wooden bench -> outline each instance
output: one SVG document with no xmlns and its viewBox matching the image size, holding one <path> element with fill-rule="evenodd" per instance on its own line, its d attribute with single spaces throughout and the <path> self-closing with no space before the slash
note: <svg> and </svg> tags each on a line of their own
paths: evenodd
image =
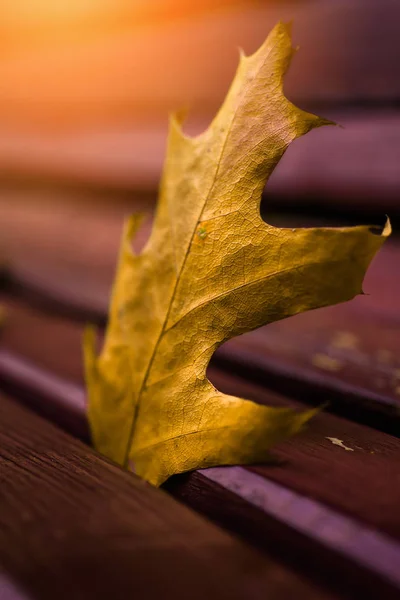
<svg viewBox="0 0 400 600">
<path fill-rule="evenodd" d="M 245 547 L 203 521 L 205 535 L 219 535 L 246 555 L 250 544 L 285 574 L 283 587 L 262 570 L 249 582 L 245 569 L 234 568 L 233 586 L 239 595 L 261 597 L 264 585 L 279 597 L 290 596 L 300 578 L 308 587 L 296 595 L 331 594 L 340 596 L 395 597 L 400 585 L 399 463 L 400 459 L 399 362 L 396 309 L 392 296 L 399 250 L 395 239 L 389 242 L 373 266 L 364 287 L 372 296 L 361 297 L 348 304 L 295 317 L 226 344 L 214 358 L 208 375 L 218 388 L 265 404 L 303 406 L 330 401 L 327 409 L 315 419 L 306 432 L 276 448 L 276 461 L 270 465 L 211 469 L 171 478 L 159 492 L 97 456 L 93 451 L 15 404 L 17 399 L 85 444 L 90 443 L 85 407 L 81 347 L 83 324 L 93 319 L 102 327 L 106 320 L 104 291 L 111 268 L 114 240 L 106 239 L 106 231 L 118 231 L 108 218 L 92 222 L 93 237 L 104 242 L 96 254 L 98 279 L 88 281 L 86 291 L 73 262 L 90 267 L 94 255 L 89 243 L 85 251 L 53 252 L 20 270 L 16 256 L 15 267 L 4 273 L 1 301 L 6 312 L 0 355 L 0 383 L 4 393 L 1 426 L 2 446 L 7 449 L 3 459 L 2 501 L 6 503 L 0 514 L 10 523 L 0 544 L 1 561 L 18 582 L 40 592 L 38 597 L 50 597 L 67 575 L 68 566 L 81 533 L 86 555 L 101 545 L 99 586 L 90 591 L 94 596 L 106 590 L 134 590 L 139 576 L 139 589 L 148 589 L 144 567 L 129 568 L 130 557 L 135 563 L 138 522 L 147 522 L 147 494 L 164 514 L 165 491 L 215 522 L 220 528 L 245 541 Z M 88 496 L 105 487 L 100 511 L 89 528 L 71 528 L 77 511 L 81 523 L 89 519 Z M 89 593 L 94 568 L 82 559 L 82 575 L 72 574 L 70 584 Z M 195 580 L 202 579 L 204 567 L 195 550 L 201 541 L 182 533 L 193 546 L 190 566 L 183 567 L 186 574 L 197 568 Z M 115 539 L 121 511 L 129 511 L 129 525 L 122 551 Z M 171 596 L 183 592 L 185 576 L 177 573 L 162 584 Z M 22 553 L 23 515 L 32 502 L 34 528 L 26 530 L 28 549 Z M 29 556 L 37 554 L 43 535 L 52 537 L 32 575 L 28 570 Z M 216 572 L 230 571 L 233 564 L 230 549 L 215 561 Z M 70 275 L 59 284 L 52 274 L 53 265 L 62 264 L 61 253 Z M 134 495 L 143 493 L 140 510 L 130 511 L 130 489 Z M 128 505 L 107 514 L 106 505 L 122 501 Z M 49 510 L 41 507 L 40 495 L 52 498 Z M 167 553 L 182 553 L 172 537 Z M 214 582 L 211 566 L 214 562 L 211 554 L 206 576 Z M 154 541 L 161 536 L 153 522 L 150 527 Z M 168 498 L 176 513 L 178 523 L 181 507 Z M 68 553 L 65 564 L 57 553 Z M 52 539 L 59 526 L 64 533 Z M 58 555 L 57 571 L 51 559 Z M 224 594 L 233 594 L 224 582 Z M 196 582 L 196 593 L 204 594 Z M 110 552 L 114 556 L 106 567 Z M 46 579 L 47 569 L 54 574 Z"/>
<path fill-rule="evenodd" d="M 396 223 L 400 217 L 398 153 L 400 146 L 398 1 L 320 0 L 313 2 L 223 2 L 224 10 L 210 12 L 211 0 L 186 9 L 176 22 L 169 19 L 183 2 L 158 0 L 156 29 L 148 28 L 150 3 L 115 2 L 116 20 L 110 33 L 108 12 L 94 15 L 92 36 L 83 42 L 76 33 L 86 29 L 79 16 L 50 28 L 14 18 L 15 37 L 5 21 L 0 26 L 4 55 L 0 59 L 0 74 L 4 92 L 0 100 L 0 253 L 5 260 L 0 298 L 6 316 L 0 336 L 0 600 L 203 598 L 287 599 L 398 598 L 400 589 L 400 397 L 399 240 L 394 235 L 371 266 L 364 288 L 368 295 L 344 305 L 299 315 L 229 342 L 214 355 L 208 376 L 219 389 L 270 405 L 305 407 L 328 404 L 301 435 L 276 447 L 272 464 L 209 469 L 172 477 L 159 491 L 100 456 L 91 448 L 83 378 L 81 342 L 84 323 L 95 322 L 103 332 L 123 218 L 134 210 L 147 211 L 150 217 L 138 240 L 140 247 L 148 233 L 164 151 L 167 110 L 188 102 L 194 109 L 189 131 L 202 130 L 220 102 L 237 61 L 236 44 L 251 53 L 278 19 L 294 19 L 294 40 L 303 46 L 285 86 L 291 100 L 345 125 L 346 129 L 320 129 L 292 146 L 272 177 L 262 205 L 266 220 L 286 227 L 373 221 L 387 211 Z M 128 24 L 134 15 L 145 26 L 139 35 L 128 26 L 118 30 L 121 17 Z M 151 81 L 142 77 L 144 71 L 158 73 Z"/>
</svg>

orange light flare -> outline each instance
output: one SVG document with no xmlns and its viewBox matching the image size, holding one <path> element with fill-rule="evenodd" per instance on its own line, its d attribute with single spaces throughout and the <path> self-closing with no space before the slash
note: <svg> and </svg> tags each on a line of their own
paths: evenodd
<svg viewBox="0 0 400 600">
<path fill-rule="evenodd" d="M 194 3 L 183 0 L 45 0 L 13 0 L 2 4 L 0 19 L 0 78 L 2 82 L 0 98 L 0 125 L 2 129 L 61 129 L 95 125 L 99 123 L 138 121 L 143 118 L 165 120 L 169 111 L 184 105 L 206 114 L 215 109 L 222 98 L 237 62 L 238 46 L 251 50 L 263 40 L 269 24 L 255 25 L 257 19 L 247 17 L 250 11 L 263 3 L 249 0 L 199 0 Z"/>
</svg>

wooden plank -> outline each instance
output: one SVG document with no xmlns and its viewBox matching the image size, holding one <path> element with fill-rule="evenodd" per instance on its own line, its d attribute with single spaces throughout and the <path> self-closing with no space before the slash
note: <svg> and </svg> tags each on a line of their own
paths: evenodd
<svg viewBox="0 0 400 600">
<path fill-rule="evenodd" d="M 26 593 L 18 586 L 8 577 L 4 574 L 0 572 L 0 598 L 3 600 L 30 600 Z"/>
<path fill-rule="evenodd" d="M 103 459 L 69 436 L 6 398 L 0 397 L 0 563 L 3 571 L 29 594 L 44 600 L 48 598 L 146 598 L 160 596 L 170 598 L 202 598 L 206 595 L 211 598 L 294 598 L 332 598 L 337 597 L 309 583 L 272 559 L 263 556 L 217 529 L 159 490 L 155 489 Z"/>
<path fill-rule="evenodd" d="M 318 311 L 279 323 L 273 324 L 264 329 L 233 340 L 222 347 L 212 358 L 211 364 L 223 370 L 236 372 L 246 379 L 251 379 L 272 390 L 298 399 L 308 404 L 319 405 L 327 402 L 329 411 L 400 437 L 400 414 L 397 390 L 398 369 L 396 362 L 398 338 L 396 329 L 390 320 L 381 322 L 368 312 L 354 311 L 343 306 Z M 105 314 L 90 306 L 68 306 L 66 297 L 49 297 L 29 292 L 23 287 L 18 290 L 24 299 L 18 302 L 5 295 L 3 301 L 7 316 L 2 337 L 2 345 L 10 351 L 19 353 L 57 374 L 79 381 L 83 381 L 81 342 L 82 328 L 74 319 L 99 323 L 101 332 L 106 318 Z M 337 345 L 341 341 L 348 339 L 362 340 L 363 351 Z M 54 351 L 54 342 L 59 338 L 63 339 L 64 355 Z M 375 342 L 380 339 L 385 340 L 385 348 L 377 349 Z M 388 339 L 392 341 L 391 351 L 387 349 Z M 302 322 L 306 322 L 309 328 L 301 328 Z M 350 331 L 342 327 L 347 321 Z M 28 307 L 26 303 L 36 306 L 36 310 Z M 32 333 L 29 340 L 26 335 L 27 330 Z M 41 338 L 40 347 L 35 341 Z"/>
<path fill-rule="evenodd" d="M 397 301 L 400 291 L 397 269 L 400 251 L 398 241 L 394 239 L 386 243 L 369 270 L 364 284 L 365 296 L 360 296 L 349 303 L 304 314 L 270 325 L 263 329 L 231 341 L 218 351 L 214 359 L 221 367 L 240 369 L 243 375 L 250 375 L 274 389 L 315 404 L 329 401 L 331 410 L 397 435 L 400 431 L 399 418 L 399 325 Z M 34 305 L 79 320 L 105 324 L 109 290 L 112 281 L 125 205 L 108 209 L 100 206 L 97 212 L 88 207 L 83 211 L 79 227 L 75 223 L 76 214 L 67 203 L 56 205 L 52 211 L 49 199 L 40 206 L 37 227 L 29 227 L 30 220 L 35 218 L 35 208 L 28 209 L 22 200 L 12 205 L 0 207 L 0 218 L 4 223 L 3 247 L 12 267 L 8 288 L 11 293 L 20 295 Z M 142 246 L 149 233 L 150 219 L 139 235 L 137 249 Z M 272 222 L 280 226 L 291 226 L 290 219 L 272 217 Z"/>
<path fill-rule="evenodd" d="M 0 303 L 5 312 L 5 320 L 2 327 L 0 342 L 1 348 L 18 355 L 24 356 L 39 367 L 45 369 L 53 374 L 78 383 L 83 383 L 83 358 L 81 345 L 83 330 L 82 324 L 58 315 L 50 315 L 34 309 L 21 302 L 0 295 Z"/>
<path fill-rule="evenodd" d="M 347 477 L 358 470 L 363 473 L 365 461 L 376 455 L 368 456 L 368 450 L 375 452 L 374 444 L 377 444 L 378 452 L 382 452 L 383 456 L 378 456 L 379 460 L 371 468 L 370 461 L 366 472 L 368 476 L 367 483 L 362 480 L 356 480 L 358 486 L 358 490 L 363 490 L 369 497 L 373 497 L 374 492 L 380 499 L 391 497 L 396 479 L 396 471 L 394 465 L 398 464 L 398 457 L 391 464 L 391 443 L 390 441 L 388 454 L 388 447 L 385 440 L 395 440 L 389 436 L 384 437 L 386 438 L 373 437 L 380 434 L 374 433 L 371 439 L 370 432 L 366 427 L 356 431 L 352 430 L 349 436 L 349 425 L 347 421 L 343 421 L 339 425 L 332 421 L 327 422 L 318 431 L 317 437 L 311 440 L 310 444 L 304 443 L 299 455 L 289 449 L 287 455 L 284 454 L 282 460 L 286 460 L 290 463 L 293 461 L 296 466 L 292 473 L 289 471 L 289 483 L 285 482 L 285 489 L 291 488 L 303 498 L 305 494 L 309 494 L 321 504 L 324 508 L 332 506 L 337 510 L 338 508 L 353 519 L 362 515 L 361 520 L 370 527 L 379 526 L 384 531 L 392 536 L 399 534 L 392 531 L 398 531 L 398 526 L 392 512 L 394 513 L 395 507 L 389 508 L 388 515 L 392 514 L 392 521 L 388 520 L 384 525 L 377 516 L 380 513 L 387 514 L 387 505 L 380 505 L 376 501 L 373 506 L 364 506 L 362 497 L 357 493 L 355 495 L 351 486 L 348 482 Z M 59 373 L 62 376 L 64 367 L 64 357 L 57 348 L 64 348 L 63 339 L 64 332 L 68 329 L 68 321 L 65 321 L 61 326 L 57 323 L 57 319 L 51 319 L 52 323 L 50 328 L 54 334 L 46 333 L 46 319 L 41 321 L 42 317 L 33 311 L 30 311 L 27 317 L 25 313 L 26 307 L 9 304 L 10 308 L 8 327 L 5 331 L 5 336 L 8 336 L 7 345 L 14 344 L 13 350 L 24 353 L 28 356 L 32 353 L 31 357 L 38 361 L 43 361 L 42 365 L 45 367 L 50 355 L 51 369 L 60 369 Z M 54 399 L 54 395 L 60 394 L 61 398 L 69 397 L 70 409 L 74 404 L 74 395 L 77 390 L 80 398 L 80 408 L 76 412 L 82 411 L 83 399 L 82 391 L 61 379 L 61 388 L 57 387 L 60 381 L 52 381 L 52 386 L 50 390 L 47 385 L 46 377 L 42 377 L 43 373 L 38 375 L 37 370 L 31 369 L 25 367 L 25 371 L 21 370 L 21 366 L 18 361 L 11 362 L 9 355 L 6 361 L 3 354 L 0 361 L 1 379 L 9 385 L 14 392 L 21 394 L 21 390 L 17 385 L 19 375 L 24 374 L 25 380 L 22 384 L 25 386 L 22 392 L 25 401 L 27 400 L 34 404 L 39 400 L 43 408 L 43 404 L 49 404 L 49 400 Z M 395 274 L 397 252 L 396 245 L 389 244 L 383 252 L 390 252 L 386 256 L 385 265 L 380 266 L 374 275 L 373 279 L 375 291 L 379 291 L 380 295 L 379 300 L 375 300 L 374 295 L 370 298 L 361 298 L 358 300 L 368 300 L 368 304 L 364 314 L 358 305 L 356 314 L 360 314 L 365 319 L 364 324 L 368 324 L 368 318 L 376 320 L 381 324 L 390 323 L 393 328 L 393 323 L 397 323 L 395 299 L 393 292 L 393 279 L 392 270 Z M 229 518 L 227 515 L 227 520 L 231 519 L 233 528 L 236 527 L 245 533 L 248 524 L 254 524 L 250 527 L 251 535 L 250 537 L 254 537 L 255 542 L 261 545 L 266 544 L 264 537 L 268 534 L 267 530 L 262 527 L 255 524 L 253 510 L 258 504 L 250 502 L 250 508 L 248 510 L 249 498 L 239 496 L 239 500 L 245 502 L 246 508 L 243 515 L 238 518 L 240 525 L 234 526 L 235 520 L 234 510 L 229 510 Z M 76 377 L 80 378 L 81 362 L 79 348 L 79 327 L 76 327 L 75 333 L 71 334 L 70 341 L 64 345 L 68 355 L 67 366 L 71 374 L 77 373 Z M 203 479 L 201 487 L 205 489 L 200 495 L 203 499 L 200 504 L 204 501 L 204 508 L 199 507 L 198 510 L 202 510 L 211 517 L 222 522 L 221 511 L 219 507 L 221 498 L 211 485 L 211 490 L 204 485 Z M 229 377 L 227 384 L 232 386 L 231 391 L 249 397 L 253 393 L 256 400 L 271 403 L 275 401 L 279 404 L 282 400 L 285 404 L 288 400 L 277 399 L 272 395 L 268 393 L 268 397 L 263 398 L 261 389 L 256 389 L 252 391 L 247 388 L 241 388 L 239 380 L 233 382 Z M 378 552 L 379 556 L 387 556 L 382 552 L 376 549 L 375 542 L 370 541 L 366 546 L 365 542 L 356 543 L 351 542 L 350 546 L 354 549 L 355 545 L 358 553 L 356 557 L 353 553 L 352 556 L 353 561 L 361 561 L 365 568 L 366 564 L 369 564 L 368 557 L 374 554 L 373 547 L 375 547 L 375 553 Z M 194 506 L 198 501 L 199 492 L 195 485 L 193 490 L 191 486 L 192 479 L 189 477 L 189 489 L 184 482 L 183 488 L 179 483 L 177 494 L 187 495 L 187 502 L 192 502 Z M 347 456 L 353 456 L 352 452 L 333 445 L 331 441 L 325 438 L 330 438 L 342 439 L 345 444 L 353 449 L 353 452 L 361 453 L 363 456 L 357 456 L 357 460 L 353 459 L 352 467 L 347 471 L 346 466 L 348 462 Z M 332 461 L 335 466 L 331 474 L 331 478 L 327 480 L 323 478 L 321 483 L 322 491 L 318 489 L 318 485 L 315 485 L 315 471 L 319 470 L 322 462 L 322 469 L 326 474 L 330 472 Z M 345 543 L 343 547 L 343 537 L 345 537 L 345 533 L 349 528 L 345 525 L 339 541 L 336 539 L 335 552 L 347 556 L 348 549 Z M 333 492 L 327 497 L 322 494 L 330 487 L 336 490 L 336 482 L 343 480 L 345 483 L 344 487 L 338 487 L 339 492 L 338 496 L 342 495 L 346 499 L 343 505 L 339 503 L 344 500 L 336 496 Z M 36 335 L 45 340 L 43 344 L 45 351 L 41 357 L 40 345 L 37 344 L 37 339 L 28 333 L 31 325 L 37 333 Z M 250 490 L 254 489 L 253 484 L 256 486 L 254 495 L 252 491 L 252 496 L 256 497 L 260 494 L 257 482 L 259 482 L 259 472 L 253 475 L 257 478 L 248 482 L 247 490 L 250 485 Z M 318 532 L 317 537 L 314 542 L 319 538 L 319 543 L 329 537 L 330 526 L 323 526 L 322 531 L 326 530 L 324 536 Z M 277 465 L 272 474 L 267 474 L 262 471 L 262 480 L 266 477 L 270 480 L 275 478 L 277 470 L 286 465 Z M 385 570 L 378 576 L 391 579 L 391 561 L 387 561 L 389 574 L 381 564 L 381 568 Z M 304 550 L 303 544 L 304 540 L 298 545 L 293 546 L 298 549 L 291 555 L 299 558 Z M 321 462 L 319 456 L 310 456 L 310 448 L 321 450 L 325 457 Z M 345 453 L 347 459 L 332 460 L 331 452 Z M 392 483 L 391 487 L 380 487 L 380 481 L 379 474 L 385 474 L 385 481 Z M 61 400 L 53 412 L 53 417 L 49 414 L 49 418 L 54 418 L 54 414 L 60 414 L 64 400 Z M 59 300 L 66 310 L 68 307 L 68 303 L 62 293 L 59 296 Z M 302 532 L 306 531 L 304 523 L 296 521 L 297 531 Z M 367 486 L 376 480 L 379 485 L 378 491 Z M 386 538 L 382 540 L 379 537 L 378 549 L 381 548 L 379 544 L 383 543 L 385 548 L 387 547 Z M 300 336 L 298 332 L 292 339 L 299 345 Z M 277 520 L 280 510 L 278 505 L 275 516 L 270 515 L 273 520 Z M 361 549 L 369 548 L 367 557 L 362 554 Z M 223 484 L 229 487 L 225 489 L 223 485 L 222 487 L 225 491 L 231 486 L 236 484 L 230 482 Z M 382 329 L 374 330 L 377 337 L 382 334 Z M 373 351 L 375 339 L 372 336 L 370 345 Z M 311 547 L 308 553 L 303 556 L 311 557 L 313 551 Z M 282 483 L 279 479 L 283 474 L 279 472 L 277 481 L 280 486 Z M 66 428 L 71 427 L 71 423 L 63 423 Z M 394 492 L 394 498 L 398 506 L 398 498 Z M 370 540 L 370 529 L 365 537 Z M 309 321 L 309 326 L 314 328 L 313 321 Z M 264 493 L 268 495 L 268 485 L 265 491 L 263 486 Z M 263 514 L 270 514 L 264 507 Z M 294 525 L 292 523 L 288 528 L 292 531 Z M 224 382 L 217 385 L 223 389 Z M 346 396 L 342 388 L 341 392 L 342 397 Z M 323 328 L 319 322 L 317 329 Z M 362 531 L 362 538 L 364 541 L 364 528 Z M 324 571 L 324 578 L 328 577 L 326 571 Z M 279 536 L 276 532 L 276 540 L 279 540 Z M 77 293 L 75 298 L 79 299 L 79 293 Z M 57 257 L 53 257 L 55 265 Z M 340 322 L 340 318 L 336 317 L 337 322 Z M 59 353 L 59 359 L 56 358 L 57 352 Z M 343 351 L 343 341 L 342 346 L 338 345 Z M 361 322 L 354 317 L 354 321 Z M 49 284 L 54 285 L 54 279 L 52 284 L 51 280 Z M 325 437 L 324 438 L 321 444 L 321 437 Z M 297 477 L 299 472 L 302 477 Z M 306 331 L 304 328 L 302 336 Z M 361 439 L 363 445 L 359 444 Z M 352 525 L 350 531 L 354 530 Z M 368 287 L 366 291 L 371 291 Z M 377 363 L 385 362 L 381 360 Z M 8 377 L 4 377 L 4 372 Z M 317 401 L 321 403 L 321 398 Z M 258 535 L 254 532 L 258 530 Z M 302 551 L 298 550 L 301 546 Z M 69 362 L 71 356 L 73 359 Z M 334 435 L 331 434 L 334 429 Z M 297 499 L 294 500 L 296 505 Z M 15 313 L 15 317 L 11 316 Z M 34 377 L 32 381 L 32 373 Z M 239 392 L 240 388 L 243 392 Z M 353 504 L 355 496 L 356 500 Z M 215 500 L 219 497 L 219 501 Z M 356 536 L 356 540 L 360 539 Z M 50 290 L 53 289 L 50 285 Z M 318 536 L 321 535 L 321 540 Z M 393 556 L 390 551 L 390 556 Z M 363 397 L 361 393 L 360 398 Z"/>
<path fill-rule="evenodd" d="M 279 446 L 276 455 L 279 463 L 262 471 L 267 477 L 339 509 L 363 520 L 372 526 L 379 527 L 391 535 L 400 537 L 400 523 L 397 509 L 400 493 L 400 487 L 396 485 L 400 452 L 400 442 L 395 438 L 325 412 L 314 420 L 305 434 Z M 84 392 L 74 383 L 53 375 L 49 378 L 33 364 L 2 351 L 0 355 L 0 379 L 3 387 L 67 429 L 87 440 L 87 434 L 83 428 Z M 229 375 L 225 376 L 214 368 L 210 375 L 212 381 L 220 390 L 270 405 L 284 406 L 293 405 L 293 401 Z M 341 440 L 351 451 L 335 446 L 329 438 Z M 305 408 L 300 403 L 296 407 Z"/>
<path fill-rule="evenodd" d="M 24 358 L 0 349 L 0 386 L 2 391 L 13 396 L 40 415 L 86 443 L 90 443 L 90 432 L 86 414 L 86 397 L 85 390 L 82 386 L 58 376 L 52 372 L 41 369 Z"/>
<path fill-rule="evenodd" d="M 396 241 L 384 247 L 371 266 L 364 283 L 365 296 L 360 296 L 347 303 L 306 313 L 278 322 L 229 342 L 219 350 L 215 358 L 218 364 L 237 370 L 243 374 L 266 384 L 273 389 L 313 403 L 331 402 L 330 408 L 355 420 L 360 420 L 398 436 L 400 435 L 400 324 L 397 299 L 400 293 L 399 281 L 396 277 L 399 249 Z"/>
<path fill-rule="evenodd" d="M 395 589 L 400 586 L 397 566 L 400 559 L 400 547 L 387 536 L 361 523 L 358 513 L 356 520 L 338 513 L 316 500 L 308 500 L 306 495 L 288 491 L 292 486 L 285 487 L 271 482 L 269 474 L 263 472 L 261 476 L 239 467 L 205 470 L 173 478 L 164 486 L 168 491 L 221 525 L 266 550 L 275 554 L 303 573 L 329 585 L 330 589 L 337 590 L 346 596 L 349 591 L 344 582 L 351 580 L 351 598 L 355 592 L 373 598 L 378 588 L 380 597 L 395 597 Z M 53 394 L 53 403 L 57 395 L 58 412 L 70 411 L 75 398 L 73 388 L 61 380 L 59 386 L 47 386 L 45 373 L 32 377 L 33 367 L 29 376 L 19 360 L 3 354 L 0 358 L 0 375 L 14 362 L 15 375 L 19 371 L 19 379 L 15 378 L 14 391 L 20 391 L 18 385 L 24 377 L 25 390 L 30 390 L 31 401 L 36 409 L 43 410 L 43 389 L 47 395 L 46 402 Z M 234 385 L 237 392 L 240 382 L 233 380 L 229 384 Z M 314 472 L 314 479 L 318 479 L 318 474 Z"/>
<path fill-rule="evenodd" d="M 308 403 L 316 405 L 326 401 L 331 411 L 395 435 L 400 436 L 400 411 L 397 356 L 397 340 L 391 344 L 398 328 L 392 324 L 371 322 L 370 315 L 354 316 L 343 311 L 339 315 L 343 319 L 327 322 L 332 310 L 326 316 L 310 321 L 309 335 L 300 331 L 305 322 L 278 327 L 229 344 L 215 355 L 214 364 L 265 384 L 275 391 L 293 396 Z M 361 355 L 355 350 L 341 348 L 335 345 L 348 336 L 366 341 Z M 377 348 L 376 340 L 382 340 L 383 349 Z M 321 322 L 327 325 L 326 329 L 318 329 Z"/>
<path fill-rule="evenodd" d="M 400 519 L 397 508 L 400 501 L 400 486 L 396 486 L 400 456 L 400 439 L 325 412 L 315 418 L 306 432 L 300 436 L 279 446 L 277 453 L 280 463 L 267 468 L 265 472 L 269 478 L 361 519 L 373 527 L 378 527 L 393 536 L 400 538 Z M 80 348 L 81 337 L 79 328 L 72 329 L 65 335 L 64 324 L 19 306 L 15 316 L 15 322 L 9 331 L 5 330 L 0 357 L 0 379 L 9 392 L 31 403 L 35 410 L 46 410 L 56 402 L 55 417 L 61 419 L 69 414 L 69 419 L 60 425 L 73 428 L 74 433 L 84 432 L 82 414 L 85 408 L 84 395 L 82 388 L 82 362 Z M 304 408 L 304 404 L 274 393 L 262 386 L 251 383 L 230 373 L 224 373 L 215 367 L 210 369 L 209 376 L 218 389 L 266 404 Z M 347 451 L 335 445 L 328 438 L 340 439 L 353 451 Z M 23 338 L 15 334 L 18 328 L 24 332 Z M 46 381 L 46 372 L 51 374 L 51 381 Z M 43 339 L 43 344 L 38 344 L 37 339 Z"/>
<path fill-rule="evenodd" d="M 330 107 L 317 109 L 318 113 L 339 123 L 343 128 L 325 127 L 313 132 L 291 146 L 270 179 L 266 189 L 266 196 L 270 206 L 281 207 L 289 203 L 297 203 L 321 205 L 321 199 L 341 210 L 348 209 L 350 199 L 352 207 L 368 208 L 374 207 L 384 214 L 385 210 L 398 211 L 399 170 L 396 160 L 400 150 L 400 110 L 344 110 Z M 11 185 L 20 186 L 22 181 L 40 189 L 51 183 L 59 188 L 94 189 L 103 194 L 107 191 L 109 196 L 120 196 L 124 199 L 134 191 L 141 197 L 146 189 L 150 205 L 154 200 L 163 164 L 167 132 L 167 117 L 160 122 L 98 126 L 96 132 L 92 129 L 71 131 L 56 135 L 52 132 L 35 131 L 3 131 L 0 141 L 0 176 Z M 8 205 L 18 200 L 13 192 L 4 189 L 1 203 Z M 199 132 L 207 126 L 208 121 L 200 120 L 192 123 L 188 130 L 192 133 Z M 36 196 L 25 189 L 25 197 L 28 205 Z"/>
<path fill-rule="evenodd" d="M 285 553 L 284 539 L 289 533 L 292 547 L 296 548 L 296 559 L 306 573 L 309 568 L 308 561 L 313 561 L 315 568 L 324 572 L 327 558 L 326 549 L 335 550 L 336 554 L 331 554 L 328 560 L 340 570 L 342 575 L 352 581 L 353 593 L 369 597 L 372 591 L 363 585 L 363 590 L 355 590 L 359 583 L 354 573 L 346 572 L 353 561 L 385 576 L 395 585 L 398 577 L 399 546 L 377 532 L 360 525 L 355 521 L 338 514 L 313 500 L 294 493 L 241 467 L 209 469 L 174 478 L 165 485 L 171 493 L 214 521 L 264 549 L 272 545 L 278 544 L 278 556 Z M 318 551 L 311 551 L 310 544 L 317 541 L 321 544 Z M 381 587 L 379 593 L 387 593 Z M 306 540 L 301 534 L 309 536 Z"/>
<path fill-rule="evenodd" d="M 385 531 L 392 536 L 400 537 L 400 520 L 395 510 L 395 504 L 400 499 L 400 483 L 398 479 L 400 451 L 400 441 L 394 437 L 334 415 L 323 412 L 315 418 L 304 433 L 280 445 L 277 454 L 279 464 L 268 466 L 256 467 L 256 472 L 351 515 Z M 265 404 L 281 406 L 289 404 L 304 409 L 304 405 L 276 396 L 268 390 L 251 382 L 214 370 L 211 376 L 218 389 Z M 331 441 L 340 439 L 350 450 L 346 450 Z M 398 494 L 399 499 L 392 504 Z"/>
<path fill-rule="evenodd" d="M 0 231 L 2 243 L 2 258 L 16 274 L 16 278 L 31 281 L 34 288 L 44 286 L 49 289 L 51 284 L 57 295 L 69 298 L 68 302 L 72 305 L 79 302 L 88 309 L 98 302 L 102 310 L 106 309 L 109 291 L 112 283 L 124 220 L 133 210 L 144 212 L 149 209 L 146 199 L 135 198 L 134 204 L 126 202 L 117 203 L 105 201 L 102 197 L 81 195 L 76 196 L 66 193 L 35 193 L 27 198 L 26 193 L 14 192 L 0 200 Z"/>
</svg>

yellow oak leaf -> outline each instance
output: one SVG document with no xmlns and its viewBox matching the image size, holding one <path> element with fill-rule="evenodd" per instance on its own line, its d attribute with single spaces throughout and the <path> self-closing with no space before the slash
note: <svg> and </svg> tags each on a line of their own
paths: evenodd
<svg viewBox="0 0 400 600">
<path fill-rule="evenodd" d="M 158 486 L 172 474 L 217 465 L 265 461 L 271 445 L 298 431 L 313 412 L 298 413 L 292 410 L 266 407 L 219 392 L 206 378 L 206 368 L 215 349 L 228 339 L 271 322 L 311 309 L 345 301 L 362 292 L 362 282 L 367 266 L 391 230 L 388 223 L 381 235 L 372 232 L 370 227 L 293 229 L 276 228 L 265 223 L 260 217 L 260 199 L 265 183 L 292 140 L 328 122 L 295 107 L 283 94 L 283 78 L 293 54 L 288 26 L 278 23 L 258 52 L 248 57 L 241 55 L 238 70 L 224 103 L 208 129 L 196 138 L 185 136 L 178 115 L 171 118 L 167 153 L 156 216 L 150 239 L 140 255 L 133 252 L 131 241 L 143 218 L 134 215 L 126 225 L 111 303 L 108 328 L 102 353 L 96 357 L 93 329 L 87 331 L 84 344 L 90 423 L 96 449 Z"/>
</svg>

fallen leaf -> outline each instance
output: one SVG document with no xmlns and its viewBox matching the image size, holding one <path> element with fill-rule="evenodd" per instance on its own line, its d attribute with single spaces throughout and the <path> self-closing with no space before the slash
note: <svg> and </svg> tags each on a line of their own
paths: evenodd
<svg viewBox="0 0 400 600">
<path fill-rule="evenodd" d="M 340 228 L 286 229 L 269 226 L 260 217 L 260 200 L 264 184 L 291 142 L 312 129 L 330 123 L 295 107 L 284 95 L 282 82 L 293 53 L 288 25 L 278 24 L 255 55 L 246 57 L 242 54 L 234 81 L 216 118 L 202 135 L 192 138 L 182 132 L 180 115 L 171 117 L 168 147 L 157 212 L 150 240 L 139 255 L 132 251 L 132 239 L 143 217 L 134 215 L 126 226 L 111 303 L 108 329 L 102 353 L 96 357 L 94 330 L 87 330 L 84 345 L 91 431 L 96 449 L 158 486 L 172 474 L 217 465 L 260 462 L 266 459 L 271 446 L 299 430 L 315 411 L 302 412 L 268 407 L 221 393 L 207 380 L 206 370 L 213 352 L 226 340 L 266 324 L 306 310 L 345 301 L 360 293 L 366 268 L 390 231 L 389 223 L 381 236 L 373 233 L 369 227 Z"/>
<path fill-rule="evenodd" d="M 342 440 L 332 437 L 328 437 L 325 439 L 328 439 L 332 444 L 340 447 L 347 451 L 353 451 L 355 450 L 345 445 Z"/>
</svg>

